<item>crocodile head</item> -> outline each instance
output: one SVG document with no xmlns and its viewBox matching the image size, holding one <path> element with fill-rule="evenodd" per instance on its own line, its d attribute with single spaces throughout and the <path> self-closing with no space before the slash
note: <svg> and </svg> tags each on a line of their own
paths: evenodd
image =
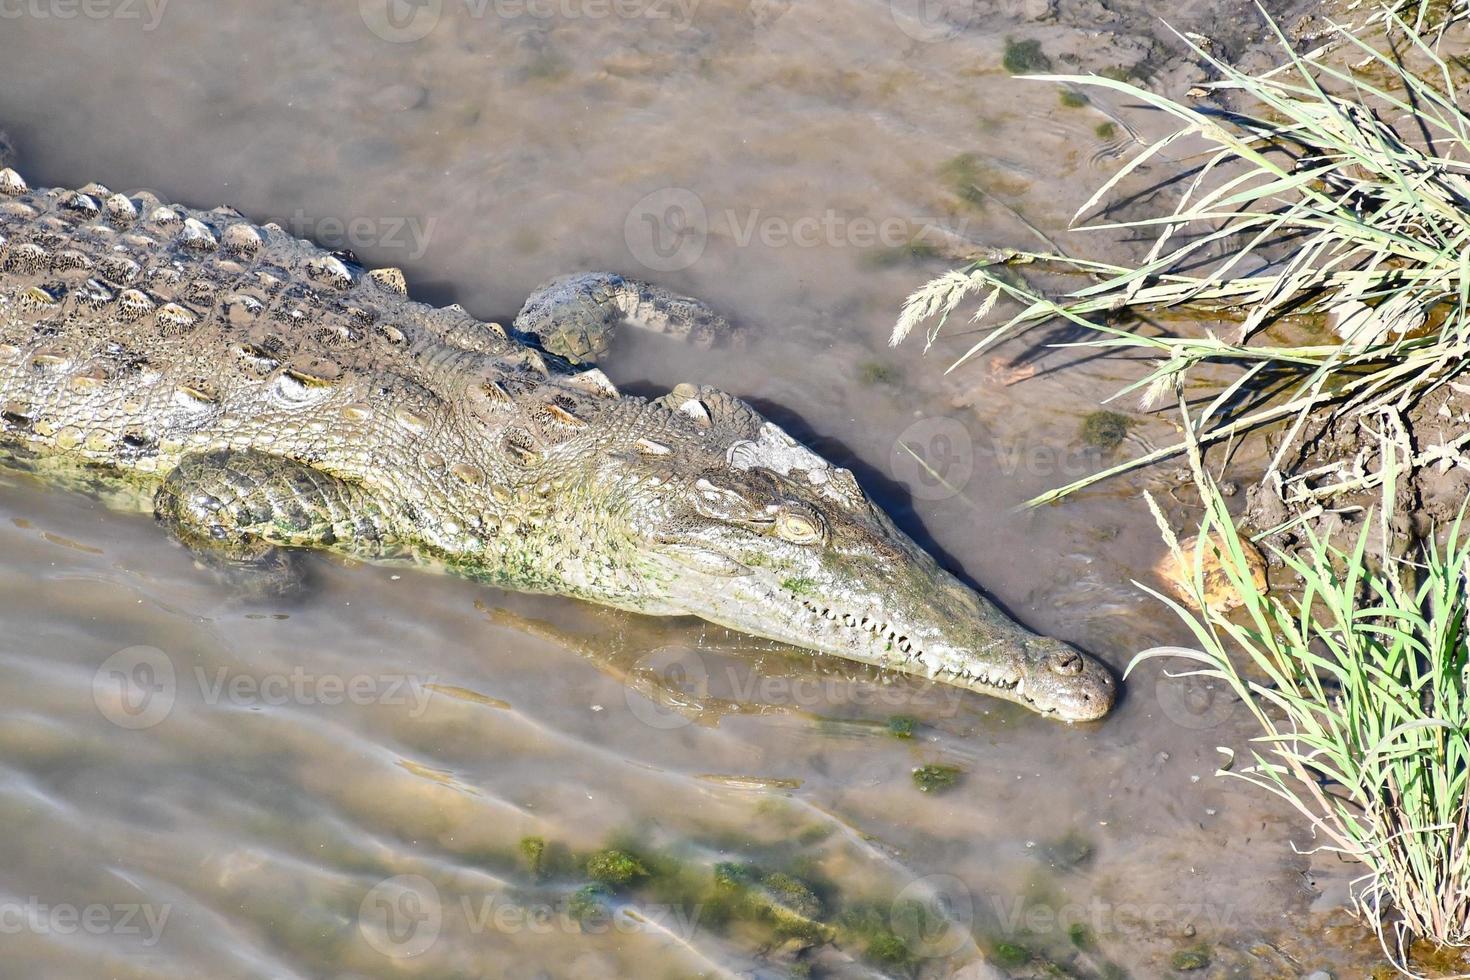
<svg viewBox="0 0 1470 980">
<path fill-rule="evenodd" d="M 1066 644 L 1030 633 L 946 571 L 867 498 L 850 471 L 832 466 L 743 402 L 717 390 L 683 385 L 647 407 L 624 436 L 638 451 L 605 453 L 598 477 L 619 501 L 617 521 L 636 556 L 632 592 L 640 601 L 603 600 L 663 613 L 688 614 L 740 631 L 937 680 L 1018 703 L 1041 714 L 1073 722 L 1103 717 L 1115 702 L 1116 682 L 1105 665 Z"/>
</svg>

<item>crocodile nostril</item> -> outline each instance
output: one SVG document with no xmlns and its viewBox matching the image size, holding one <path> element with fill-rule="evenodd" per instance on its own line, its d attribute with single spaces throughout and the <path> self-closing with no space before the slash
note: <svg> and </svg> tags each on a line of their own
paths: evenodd
<svg viewBox="0 0 1470 980">
<path fill-rule="evenodd" d="M 1049 659 L 1049 666 L 1054 673 L 1065 675 L 1073 675 L 1081 673 L 1083 666 L 1083 659 L 1080 653 L 1073 651 L 1060 651 L 1052 654 Z"/>
</svg>

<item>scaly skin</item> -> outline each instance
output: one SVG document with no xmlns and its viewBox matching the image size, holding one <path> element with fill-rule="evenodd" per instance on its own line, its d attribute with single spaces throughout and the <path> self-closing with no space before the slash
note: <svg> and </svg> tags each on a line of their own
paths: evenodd
<svg viewBox="0 0 1470 980">
<path fill-rule="evenodd" d="M 189 545 L 242 561 L 268 560 L 275 546 L 324 548 L 373 559 L 415 559 L 511 589 L 555 593 L 654 615 L 694 615 L 733 629 L 974 689 L 1068 721 L 1100 718 L 1113 704 L 1116 686 L 1105 666 L 1065 644 L 1030 633 L 943 570 L 867 499 L 849 471 L 830 466 L 740 400 L 713 388 L 682 385 L 654 400 L 622 395 L 600 371 L 571 365 L 601 349 L 607 327 L 624 316 L 706 340 L 725 327 L 697 303 L 609 275 L 559 279 L 530 301 L 517 324 L 544 339 L 543 350 L 456 307 L 437 309 L 411 301 L 396 270 L 367 271 L 270 226 L 255 226 L 227 208 L 204 213 L 92 185 L 79 191 L 31 190 L 9 170 L 0 172 L 0 449 L 12 463 L 64 480 L 134 493 Z"/>
</svg>

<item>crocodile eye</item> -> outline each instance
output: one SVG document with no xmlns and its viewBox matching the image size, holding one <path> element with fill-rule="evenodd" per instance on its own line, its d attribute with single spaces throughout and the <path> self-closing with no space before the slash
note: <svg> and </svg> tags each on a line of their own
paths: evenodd
<svg viewBox="0 0 1470 980">
<path fill-rule="evenodd" d="M 775 528 L 777 535 L 794 544 L 811 544 L 820 541 L 823 535 L 820 527 L 815 520 L 806 516 L 789 512 L 784 512 L 778 515 Z"/>
</svg>

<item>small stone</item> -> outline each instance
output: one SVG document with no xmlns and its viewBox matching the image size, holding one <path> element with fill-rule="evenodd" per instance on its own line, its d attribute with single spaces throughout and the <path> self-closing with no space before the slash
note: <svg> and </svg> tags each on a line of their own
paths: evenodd
<svg viewBox="0 0 1470 980">
<path fill-rule="evenodd" d="M 1236 591 L 1224 569 L 1222 557 L 1224 548 L 1216 537 L 1201 556 L 1204 600 L 1210 610 L 1216 613 L 1227 612 L 1244 604 L 1244 598 Z M 1167 553 L 1154 565 L 1155 574 L 1165 582 L 1171 592 L 1191 606 L 1197 603 L 1191 591 L 1192 565 L 1198 538 L 1193 536 L 1180 542 L 1182 565 L 1172 552 Z M 1241 539 L 1240 544 L 1254 590 L 1263 594 L 1268 586 L 1265 561 L 1259 550 L 1249 540 Z"/>
</svg>

